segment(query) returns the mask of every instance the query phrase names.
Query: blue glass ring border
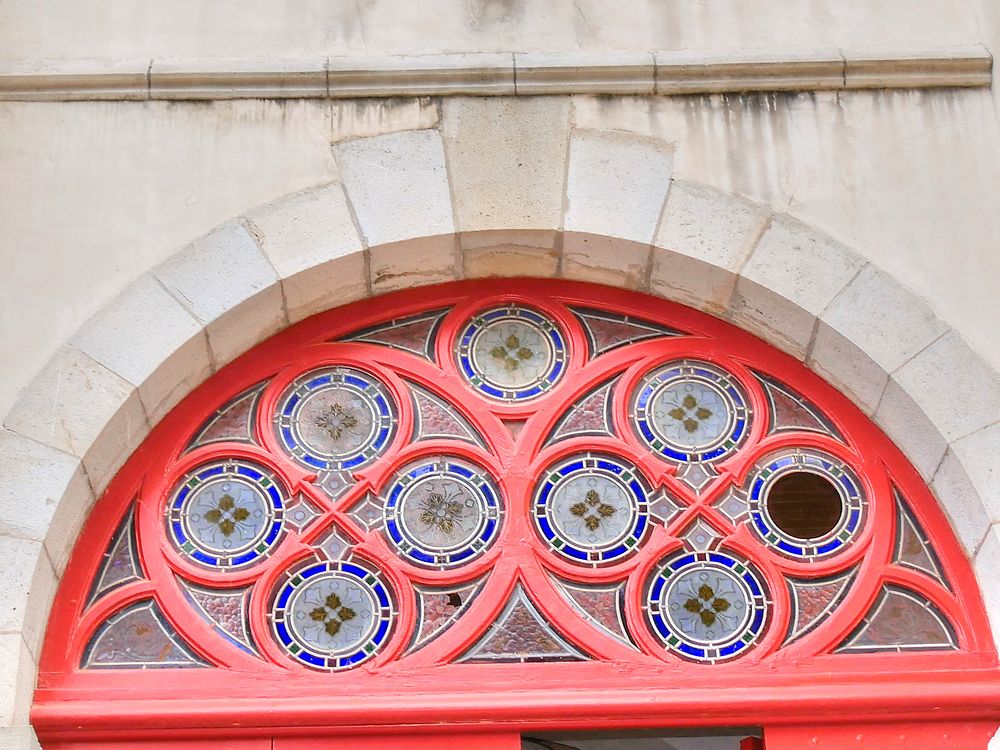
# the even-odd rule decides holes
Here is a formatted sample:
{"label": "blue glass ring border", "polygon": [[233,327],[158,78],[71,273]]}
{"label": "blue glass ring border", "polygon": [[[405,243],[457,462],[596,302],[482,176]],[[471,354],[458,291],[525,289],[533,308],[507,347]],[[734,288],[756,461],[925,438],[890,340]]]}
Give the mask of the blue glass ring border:
{"label": "blue glass ring border", "polygon": [[[721,369],[703,362],[688,360],[681,360],[668,363],[646,375],[640,383],[632,402],[631,416],[635,433],[645,445],[669,461],[683,463],[717,461],[730,455],[738,449],[749,433],[753,414],[748,397],[734,376]],[[707,450],[699,451],[686,451],[673,447],[663,438],[657,435],[652,426],[649,411],[657,393],[672,382],[686,378],[697,379],[706,382],[728,397],[732,406],[732,425],[727,434],[719,438],[714,446]]]}
{"label": "blue glass ring border", "polygon": [[[380,572],[372,566],[365,565],[356,560],[320,562],[311,560],[286,572],[285,579],[277,588],[269,613],[274,637],[285,652],[299,662],[313,668],[328,671],[341,671],[353,668],[374,657],[386,644],[391,636],[397,613],[397,609],[388,584],[383,580]],[[353,578],[355,582],[368,589],[379,604],[378,623],[372,635],[352,653],[341,656],[326,653],[310,648],[295,638],[286,623],[289,613],[287,606],[295,590],[309,582],[317,576]]]}
{"label": "blue glass ring border", "polygon": [[[771,601],[762,577],[749,562],[720,551],[685,551],[667,558],[659,564],[648,580],[642,606],[645,611],[647,622],[653,633],[667,649],[691,661],[713,663],[734,659],[744,655],[760,639],[769,621]],[[662,594],[670,579],[691,569],[695,570],[707,567],[722,569],[743,582],[752,595],[748,603],[754,613],[744,629],[718,644],[708,646],[693,642],[682,633],[675,632],[661,606]]]}
{"label": "blue glass ring border", "polygon": [[[486,310],[474,315],[460,332],[456,349],[456,359],[459,370],[469,384],[477,391],[493,399],[503,401],[525,401],[547,393],[557,384],[567,369],[568,346],[566,336],[555,321],[536,311],[520,305],[507,305]],[[527,321],[538,326],[542,335],[552,347],[552,361],[546,372],[534,382],[521,388],[501,388],[491,383],[475,367],[472,354],[472,343],[478,333],[488,325],[504,319],[511,319]]]}
{"label": "blue glass ring border", "polygon": [[[814,449],[797,449],[765,458],[759,462],[748,483],[748,525],[762,543],[793,559],[812,561],[829,557],[846,549],[862,530],[867,513],[867,500],[861,488],[860,480],[845,462],[830,455]],[[780,530],[767,512],[767,495],[774,483],[781,477],[799,471],[806,471],[824,477],[834,486],[841,498],[842,508],[841,518],[831,531],[816,540],[799,539]]]}
{"label": "blue glass ring border", "polygon": [[[316,470],[345,470],[359,468],[372,462],[382,455],[395,435],[397,424],[396,411],[393,407],[393,400],[386,385],[379,379],[359,369],[345,366],[323,368],[305,373],[299,377],[288,387],[279,400],[274,420],[279,441],[287,452],[301,464]],[[324,455],[310,449],[298,435],[295,427],[301,406],[307,397],[335,384],[341,384],[367,401],[377,416],[376,432],[369,443],[341,457]]]}
{"label": "blue glass ring border", "polygon": [[[576,563],[595,566],[617,562],[629,556],[639,549],[650,527],[649,508],[650,488],[638,468],[624,459],[601,454],[584,454],[570,457],[545,470],[545,477],[539,484],[534,494],[532,514],[537,531],[554,552]],[[611,474],[618,484],[626,489],[634,502],[635,517],[631,528],[622,541],[607,549],[585,550],[562,538],[548,518],[549,499],[558,485],[572,478],[574,474],[595,470]]]}
{"label": "blue glass ring border", "polygon": [[[237,459],[226,459],[205,464],[190,471],[175,491],[167,507],[166,519],[169,535],[180,555],[213,569],[224,571],[248,567],[265,558],[280,541],[284,531],[284,511],[286,494],[273,474],[255,463]],[[270,507],[269,528],[265,536],[246,551],[234,556],[203,549],[184,530],[183,515],[187,503],[194,495],[198,487],[208,481],[225,477],[230,476],[254,484]]]}
{"label": "blue glass ring border", "polygon": [[[420,566],[440,569],[451,568],[467,563],[483,554],[492,544],[498,535],[502,521],[503,509],[499,488],[488,477],[486,470],[471,464],[460,463],[457,459],[439,458],[421,462],[406,468],[396,476],[384,494],[384,517],[386,533],[398,554]],[[482,500],[486,513],[478,534],[463,548],[450,552],[443,553],[421,546],[418,541],[403,533],[398,516],[404,492],[413,482],[433,474],[448,476],[467,487]]]}

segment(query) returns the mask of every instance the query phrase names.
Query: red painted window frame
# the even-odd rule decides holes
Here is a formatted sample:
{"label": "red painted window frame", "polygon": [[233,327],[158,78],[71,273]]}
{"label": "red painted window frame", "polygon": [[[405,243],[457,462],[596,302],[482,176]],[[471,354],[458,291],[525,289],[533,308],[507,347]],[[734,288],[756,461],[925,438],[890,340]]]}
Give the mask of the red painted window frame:
{"label": "red painted window frame", "polygon": [[[730,324],[695,310],[642,294],[588,284],[529,278],[454,283],[395,293],[316,315],[264,342],[213,376],[163,419],[112,482],[96,506],[74,550],[50,616],[31,721],[45,742],[142,741],[168,736],[181,743],[207,736],[239,738],[328,736],[331,728],[348,735],[401,730],[510,732],[588,728],[598,730],[691,726],[793,726],[854,721],[923,720],[931,710],[937,720],[994,722],[1000,718],[1000,669],[975,577],[947,521],[921,477],[882,432],[849,401],[796,360]],[[694,336],[638,344],[601,355],[601,372],[639,347],[667,360],[674,350],[731,366],[735,358],[802,391],[856,441],[861,461],[880,460],[905,493],[920,523],[931,536],[955,596],[935,600],[956,626],[961,652],[814,656],[813,634],[768,657],[780,630],[774,627],[758,651],[726,665],[639,664],[633,652],[580,632],[577,643],[605,660],[572,664],[432,665],[470,646],[477,634],[459,620],[447,639],[439,639],[402,664],[391,662],[405,644],[398,642],[366,667],[335,675],[261,668],[256,659],[233,656],[227,668],[211,670],[79,671],[83,633],[97,625],[83,605],[111,532],[142,482],[170,482],[148,468],[179,449],[221,403],[289,363],[316,364],[308,346],[387,320],[447,305],[471,312],[492,301],[518,301],[546,309],[546,296],[582,306],[593,305],[665,323]],[[556,420],[544,407],[546,396],[534,403],[486,406],[472,398],[460,402],[479,423],[499,424],[497,418]],[[600,381],[595,368],[581,368],[586,344],[576,326],[569,324],[575,368],[559,387],[566,405]],[[548,426],[516,444],[510,433],[497,428],[488,435],[496,450],[511,452],[510,466],[531,466]],[[337,361],[363,363],[372,350],[364,344],[338,344]],[[497,576],[520,564],[531,548],[514,546],[497,559]],[[148,595],[148,585],[130,584],[108,595],[121,605]],[[248,457],[260,457],[255,448],[227,446],[199,452],[199,459],[241,451]],[[510,588],[494,591],[482,606],[499,612]],[[484,452],[450,443],[448,449],[489,465]],[[544,597],[537,604],[554,620],[566,605]],[[809,441],[800,434],[770,438],[770,448]],[[403,448],[416,456],[435,451],[438,444],[432,441]],[[545,452],[545,463],[574,449],[573,441]],[[175,591],[159,591],[172,615],[179,611]],[[447,335],[438,336],[439,360],[451,361]],[[895,569],[899,584],[918,585],[917,574]],[[206,627],[192,612],[190,622],[176,623],[183,632]],[[860,579],[878,574],[874,565],[861,561]],[[407,631],[414,614],[403,609],[400,628]],[[406,355],[387,350],[379,355],[388,363]],[[830,626],[847,635],[854,623],[846,621]],[[391,584],[399,588],[406,583],[388,567]],[[304,472],[288,479],[293,487],[308,480]],[[894,524],[888,510],[875,523]],[[513,480],[531,484],[530,471]],[[777,591],[775,609],[787,606]],[[405,414],[398,433],[408,434]]]}

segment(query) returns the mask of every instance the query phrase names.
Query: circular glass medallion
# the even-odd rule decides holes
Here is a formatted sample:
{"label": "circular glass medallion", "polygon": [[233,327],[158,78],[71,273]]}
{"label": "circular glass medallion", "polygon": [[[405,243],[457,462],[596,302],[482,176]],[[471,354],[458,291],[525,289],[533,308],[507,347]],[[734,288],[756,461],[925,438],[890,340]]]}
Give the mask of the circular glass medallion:
{"label": "circular glass medallion", "polygon": [[271,608],[272,627],[279,643],[290,655],[309,666],[331,670],[339,670],[351,668],[371,658],[385,645],[388,640],[396,612],[389,588],[377,570],[353,560],[318,563],[314,561],[286,573],[286,580],[279,586]]}
{"label": "circular glass medallion", "polygon": [[[867,513],[867,502],[856,474],[846,463],[826,453],[812,449],[799,448],[770,455],[758,462],[750,476],[748,485],[749,515],[749,526],[765,544],[792,558],[806,560],[815,560],[835,554],[846,548],[862,529]],[[839,497],[839,512],[835,521],[819,537],[803,538],[789,533],[790,524],[781,522],[785,509],[771,507],[772,493],[776,503],[782,502],[780,486],[783,480],[802,473],[811,474],[825,481],[827,488],[833,488]]]}
{"label": "circular glass medallion", "polygon": [[251,565],[267,555],[280,539],[283,527],[284,495],[273,475],[258,465],[243,460],[227,460],[204,465],[188,473],[174,492],[167,508],[167,524],[170,536],[182,555],[213,568],[230,569]]}
{"label": "circular glass medallion", "polygon": [[565,337],[555,322],[546,316],[531,309],[514,305],[485,310],[472,317],[460,334],[456,356],[459,369],[475,389],[492,398],[509,401],[529,399],[544,393],[553,387],[565,371],[567,350]]}
{"label": "circular glass medallion", "polygon": [[533,515],[537,529],[543,538],[557,553],[574,561],[594,565],[616,561],[630,554],[643,538],[649,526],[648,503],[649,489],[637,469],[626,460],[609,456],[585,454],[571,457],[546,470],[544,479],[536,488]]}
{"label": "circular glass medallion", "polygon": [[747,650],[763,633],[767,619],[769,603],[761,576],[747,563],[727,553],[715,551],[681,553],[668,558],[657,567],[647,582],[644,607],[651,630],[669,650],[696,661],[717,662],[737,657]]}
{"label": "circular glass medallion", "polygon": [[502,513],[499,491],[485,470],[475,465],[455,458],[439,456],[422,460],[405,467],[395,475],[383,494],[385,531],[400,555],[420,565],[447,568],[467,562],[482,554],[490,545],[498,534]]}
{"label": "circular glass medallion", "polygon": [[632,416],[634,427],[640,439],[649,447],[668,459],[683,462],[720,460],[735,451],[748,434],[751,411],[746,393],[733,377],[717,367],[700,361],[683,360],[669,363],[645,376],[637,387],[632,403]]}
{"label": "circular glass medallion", "polygon": [[335,367],[309,372],[295,380],[280,397],[275,418],[279,439],[287,451],[299,462],[312,468],[334,470],[355,468],[371,462],[385,450],[395,433],[396,417],[388,390],[384,384],[366,372],[350,367]]}

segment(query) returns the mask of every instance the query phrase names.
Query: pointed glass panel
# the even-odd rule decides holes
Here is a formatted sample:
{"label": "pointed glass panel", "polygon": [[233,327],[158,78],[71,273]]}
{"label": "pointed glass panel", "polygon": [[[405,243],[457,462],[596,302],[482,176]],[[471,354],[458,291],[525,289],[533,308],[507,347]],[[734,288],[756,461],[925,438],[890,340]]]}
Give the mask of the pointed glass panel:
{"label": "pointed glass panel", "polygon": [[527,595],[522,586],[518,583],[500,615],[479,640],[457,661],[468,663],[571,661],[589,660],[586,656],[569,643],[547,622]]}
{"label": "pointed glass panel", "polygon": [[642,319],[601,310],[575,307],[571,309],[583,326],[588,339],[591,358],[626,345],[654,338],[679,336],[683,334],[675,330]]}
{"label": "pointed glass panel", "polygon": [[415,420],[411,441],[439,438],[449,438],[461,440],[486,448],[485,442],[479,434],[455,408],[436,395],[414,383],[409,382],[413,398]]}
{"label": "pointed glass panel", "polygon": [[609,584],[601,584],[589,585],[552,577],[553,582],[559,592],[576,611],[587,621],[603,632],[631,647],[635,648],[627,629],[624,610],[624,602],[626,582],[622,581]]}
{"label": "pointed glass panel", "polygon": [[615,378],[595,388],[575,402],[555,426],[544,445],[548,445],[567,438],[581,436],[601,436],[614,437],[611,412],[613,391],[615,384],[619,378]]}
{"label": "pointed glass panel", "polygon": [[88,601],[88,605],[115,589],[128,583],[146,578],[144,577],[138,555],[134,524],[134,505],[128,511],[112,539],[104,555],[104,560],[95,579]]}
{"label": "pointed glass panel", "polygon": [[793,431],[810,431],[825,434],[843,442],[843,438],[827,417],[813,404],[788,386],[774,379],[754,372],[764,389],[769,405],[769,427],[768,434]]}
{"label": "pointed glass panel", "polygon": [[437,331],[448,310],[436,310],[414,316],[396,319],[351,334],[341,339],[341,341],[356,341],[386,346],[413,354],[434,362],[434,342]]}
{"label": "pointed glass panel", "polygon": [[838,647],[837,652],[856,652],[950,650],[958,649],[953,629],[939,609],[924,597],[910,590],[894,585],[886,585],[872,608],[852,634]]}
{"label": "pointed glass panel", "polygon": [[893,562],[925,574],[947,587],[947,583],[943,574],[940,562],[928,537],[898,490],[894,490],[897,509],[897,534],[895,544]]}
{"label": "pointed glass panel", "polygon": [[260,395],[267,383],[261,383],[240,394],[228,402],[206,421],[188,447],[188,450],[219,442],[255,443],[254,437],[257,407]]}
{"label": "pointed glass panel", "polygon": [[210,589],[201,587],[182,579],[178,579],[185,595],[194,606],[195,610],[225,638],[239,648],[254,655],[259,655],[251,634],[248,616],[250,595],[253,587],[233,589]]}
{"label": "pointed glass panel", "polygon": [[169,668],[204,667],[209,665],[195,654],[167,621],[159,607],[151,598],[133,604],[114,614],[97,629],[85,651],[81,666],[84,669],[126,668]]}
{"label": "pointed glass panel", "polygon": [[819,626],[843,600],[855,575],[855,569],[839,575],[823,579],[807,580],[787,578],[789,587],[792,610],[788,632],[784,643],[785,645],[799,639]]}
{"label": "pointed glass panel", "polygon": [[476,580],[460,585],[444,588],[415,585],[417,609],[417,626],[407,653],[418,650],[448,630],[468,608],[481,590],[486,580],[485,576]]}

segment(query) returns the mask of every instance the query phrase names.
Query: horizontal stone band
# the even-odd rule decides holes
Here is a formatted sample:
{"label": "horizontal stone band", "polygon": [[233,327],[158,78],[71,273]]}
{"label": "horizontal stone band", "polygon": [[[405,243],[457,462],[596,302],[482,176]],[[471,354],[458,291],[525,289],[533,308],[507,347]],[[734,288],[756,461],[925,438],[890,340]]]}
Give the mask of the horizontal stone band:
{"label": "horizontal stone band", "polygon": [[835,49],[798,54],[666,52],[594,54],[584,53],[486,53],[373,58],[339,57],[278,61],[204,59],[125,61],[35,61],[0,63],[0,100],[27,101],[115,100],[191,100],[329,98],[468,95],[489,96],[578,94],[651,95],[870,89],[902,89],[936,87],[990,87],[992,79],[992,55],[980,45],[956,48],[894,51]]}

